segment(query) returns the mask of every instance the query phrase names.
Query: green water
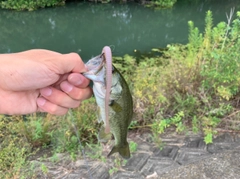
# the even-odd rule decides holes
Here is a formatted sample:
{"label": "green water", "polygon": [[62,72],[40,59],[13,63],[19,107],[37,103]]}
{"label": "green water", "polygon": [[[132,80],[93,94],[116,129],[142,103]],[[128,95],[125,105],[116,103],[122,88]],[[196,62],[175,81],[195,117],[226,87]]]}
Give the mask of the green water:
{"label": "green water", "polygon": [[135,49],[146,52],[155,47],[164,47],[168,44],[173,43],[186,43],[188,38],[188,27],[187,22],[192,19],[196,26],[203,30],[204,26],[204,19],[207,10],[212,10],[215,24],[220,21],[226,21],[226,13],[229,13],[231,8],[235,6],[235,13],[239,8],[239,0],[218,0],[212,1],[206,0],[196,3],[190,3],[180,0],[172,9],[154,10],[144,7],[136,3],[118,4],[113,3],[105,4],[83,3],[69,3],[63,7],[49,8],[31,12],[20,12],[0,10],[0,53],[8,53],[21,51],[36,48],[42,48],[57,51],[62,53],[75,52],[79,53],[85,61],[91,57],[99,54],[105,45],[111,46],[113,50],[113,54],[117,56],[127,54],[133,54]]}

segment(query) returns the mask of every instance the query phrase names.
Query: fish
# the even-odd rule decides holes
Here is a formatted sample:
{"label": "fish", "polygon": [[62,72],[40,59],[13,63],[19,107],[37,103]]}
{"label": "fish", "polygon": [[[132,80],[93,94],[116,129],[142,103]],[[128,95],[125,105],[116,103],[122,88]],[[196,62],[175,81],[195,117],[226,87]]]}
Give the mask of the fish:
{"label": "fish", "polygon": [[[122,75],[118,70],[112,63],[112,59],[109,60],[108,58],[112,58],[111,51],[110,47],[104,47],[101,54],[89,60],[85,65],[88,70],[83,75],[87,78],[93,81],[93,91],[98,107],[98,120],[99,122],[103,121],[103,125],[99,132],[98,137],[99,141],[104,141],[109,139],[109,133],[107,133],[105,129],[107,126],[108,128],[106,119],[109,118],[109,132],[114,135],[115,144],[107,156],[108,157],[117,152],[125,159],[130,159],[130,152],[129,145],[127,139],[128,128],[131,122],[133,114],[133,103],[132,96],[130,90],[126,81]],[[110,76],[107,70],[111,64],[111,72]],[[109,96],[106,93],[107,87],[110,89]],[[105,97],[109,97],[107,101]],[[109,78],[111,78],[110,83],[109,83]],[[106,86],[110,84],[110,87]],[[108,110],[105,110],[107,106]]]}

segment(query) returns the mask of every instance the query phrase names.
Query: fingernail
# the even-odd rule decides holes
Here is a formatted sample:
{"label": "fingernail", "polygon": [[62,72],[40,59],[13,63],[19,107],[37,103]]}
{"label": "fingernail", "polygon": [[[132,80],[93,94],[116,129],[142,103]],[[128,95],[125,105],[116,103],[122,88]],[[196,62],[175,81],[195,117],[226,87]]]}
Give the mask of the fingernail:
{"label": "fingernail", "polygon": [[66,82],[63,82],[61,85],[62,90],[68,93],[71,91],[72,91],[73,87],[74,86]]}
{"label": "fingernail", "polygon": [[42,98],[38,98],[37,101],[38,106],[42,106],[46,103],[46,99]]}
{"label": "fingernail", "polygon": [[81,76],[79,75],[81,74],[71,74],[73,75],[69,76],[69,81],[73,84],[77,86],[83,83],[81,82],[83,81]]}
{"label": "fingernail", "polygon": [[50,96],[52,93],[52,89],[48,87],[46,88],[44,88],[40,90],[40,93],[44,96]]}
{"label": "fingernail", "polygon": [[81,85],[83,80],[82,79],[80,76],[76,82],[76,85]]}

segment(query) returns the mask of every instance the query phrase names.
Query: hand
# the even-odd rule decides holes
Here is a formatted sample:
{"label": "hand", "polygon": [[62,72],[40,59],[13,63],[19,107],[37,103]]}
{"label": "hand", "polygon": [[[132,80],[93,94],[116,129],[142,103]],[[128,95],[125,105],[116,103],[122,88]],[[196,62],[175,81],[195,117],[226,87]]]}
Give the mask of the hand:
{"label": "hand", "polygon": [[66,114],[69,108],[75,108],[79,106],[82,100],[89,98],[92,94],[92,90],[89,86],[89,80],[79,73],[86,72],[85,66],[78,54],[74,53],[66,54],[61,54],[56,52],[45,50],[31,50],[23,52],[10,54],[0,54],[0,114],[26,114],[40,111],[60,115]]}

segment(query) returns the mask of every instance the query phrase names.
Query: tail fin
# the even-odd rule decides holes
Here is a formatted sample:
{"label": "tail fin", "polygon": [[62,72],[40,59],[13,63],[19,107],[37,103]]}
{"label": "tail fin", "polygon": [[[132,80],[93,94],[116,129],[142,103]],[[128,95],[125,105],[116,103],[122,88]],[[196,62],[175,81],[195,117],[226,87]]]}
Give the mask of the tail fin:
{"label": "tail fin", "polygon": [[130,154],[129,145],[127,142],[126,145],[122,146],[123,147],[114,146],[111,151],[108,155],[107,157],[111,156],[113,153],[119,152],[120,155],[125,159],[129,159],[130,158]]}

